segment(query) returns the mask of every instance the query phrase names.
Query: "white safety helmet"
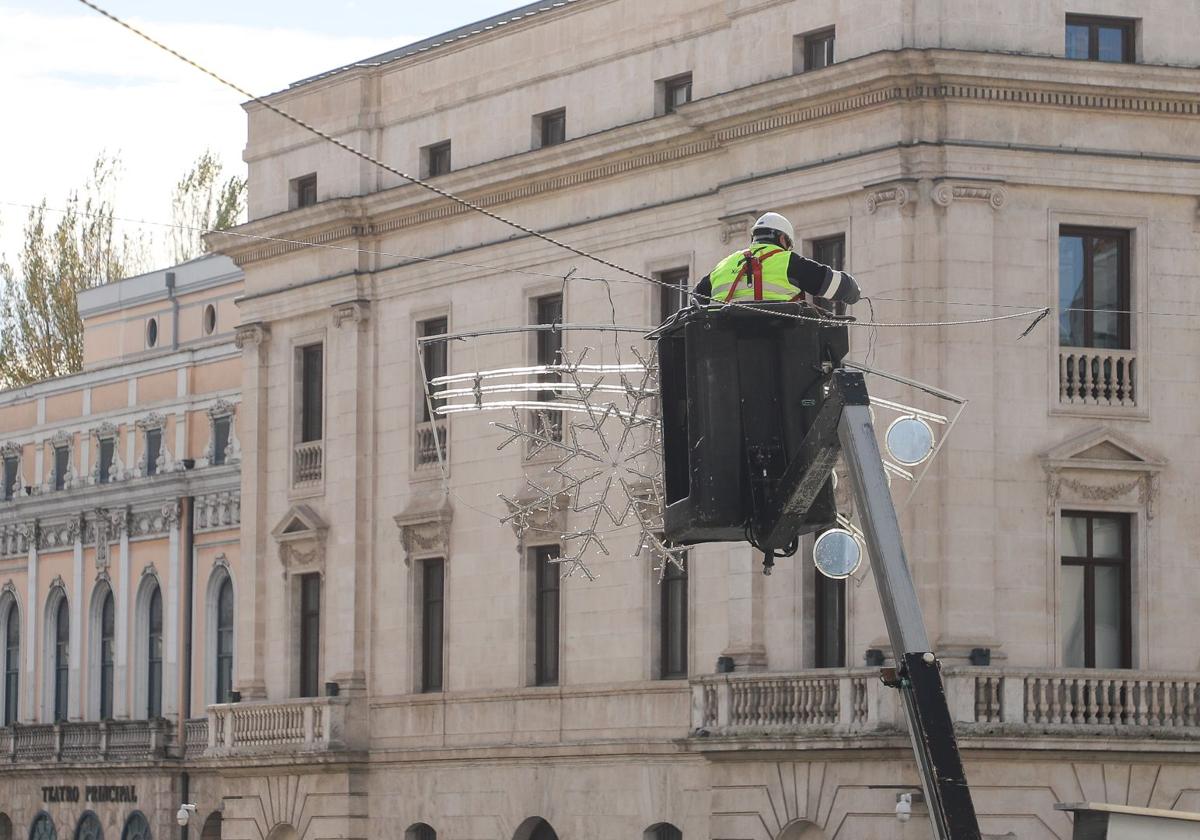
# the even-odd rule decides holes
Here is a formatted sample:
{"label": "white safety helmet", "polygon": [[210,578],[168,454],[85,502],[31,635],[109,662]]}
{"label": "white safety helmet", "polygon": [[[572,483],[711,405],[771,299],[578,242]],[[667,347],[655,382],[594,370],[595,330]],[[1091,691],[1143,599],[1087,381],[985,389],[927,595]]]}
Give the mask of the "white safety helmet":
{"label": "white safety helmet", "polygon": [[794,228],[788,219],[779,213],[771,212],[767,212],[760,217],[754,224],[752,230],[767,229],[780,233],[786,236],[790,242],[794,244],[795,240]]}

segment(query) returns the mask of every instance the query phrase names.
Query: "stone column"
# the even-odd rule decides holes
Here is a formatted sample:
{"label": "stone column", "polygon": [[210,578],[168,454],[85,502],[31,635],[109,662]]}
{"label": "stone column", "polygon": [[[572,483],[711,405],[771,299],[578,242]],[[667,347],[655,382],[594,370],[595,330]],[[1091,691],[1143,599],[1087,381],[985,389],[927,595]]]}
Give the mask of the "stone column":
{"label": "stone column", "polygon": [[[178,500],[173,500],[163,506],[161,511],[168,531],[168,564],[167,587],[164,600],[162,691],[162,709],[164,718],[174,718],[179,712],[179,649],[181,606],[180,601],[182,570],[180,519],[180,505]],[[137,717],[142,716],[139,710]]]}
{"label": "stone column", "polygon": [[[24,696],[20,711],[20,720],[25,723],[36,723],[39,717],[37,706],[37,655],[41,647],[37,642],[38,615],[44,607],[39,596],[38,583],[37,520],[33,520],[18,526],[27,544],[27,596],[25,608],[26,628],[23,642],[25,651]],[[44,645],[49,640],[43,640]]]}
{"label": "stone column", "polygon": [[127,720],[130,716],[128,689],[129,659],[128,653],[129,639],[128,631],[130,571],[129,526],[129,508],[122,508],[110,512],[109,527],[116,532],[119,542],[116,584],[114,588],[115,628],[115,647],[113,713],[115,718]]}
{"label": "stone column", "polygon": [[765,608],[761,553],[744,544],[736,543],[728,545],[728,643],[721,655],[732,657],[736,670],[764,670],[768,666],[764,639]]}
{"label": "stone column", "polygon": [[[993,323],[963,328],[940,328],[937,370],[922,371],[915,378],[935,381],[951,392],[970,395],[971,405],[953,431],[934,468],[938,470],[940,545],[936,558],[939,607],[936,626],[930,626],[930,635],[943,662],[965,662],[973,647],[989,648],[997,655],[995,603],[997,562],[1002,542],[996,532],[997,486],[995,419],[1002,403],[1013,409],[1012,394],[1000,394],[1000,365],[1012,364],[1013,359],[997,349],[1009,340]],[[940,226],[940,286],[935,297],[978,303],[994,303],[997,284],[995,257],[998,250],[996,217],[1007,201],[1007,193],[1000,183],[945,180],[934,183],[931,192],[933,212]],[[949,307],[944,310],[956,318],[964,307]],[[986,310],[972,310],[975,315],[996,313]],[[1015,331],[1018,325],[1009,324],[1004,329]]]}
{"label": "stone column", "polygon": [[359,457],[369,440],[371,373],[367,331],[369,302],[357,300],[334,305],[327,372],[328,425],[325,431],[325,483],[331,522],[325,560],[322,670],[325,678],[339,683],[342,692],[352,696],[366,691],[366,584],[371,530],[369,526],[370,459]]}
{"label": "stone column", "polygon": [[243,486],[253,488],[253,494],[244,495],[241,528],[241,566],[234,584],[236,597],[234,686],[246,700],[266,698],[264,666],[265,636],[267,632],[265,594],[267,552],[266,541],[271,529],[267,519],[267,486],[268,418],[267,403],[269,330],[263,323],[239,326],[234,341],[243,354],[242,399],[239,410],[243,426],[241,462]]}
{"label": "stone column", "polygon": [[81,665],[89,658],[82,649],[82,627],[84,619],[83,572],[83,556],[81,535],[76,531],[73,542],[73,558],[69,610],[70,618],[69,639],[70,649],[68,679],[68,719],[79,720],[84,717],[86,707],[81,676]]}

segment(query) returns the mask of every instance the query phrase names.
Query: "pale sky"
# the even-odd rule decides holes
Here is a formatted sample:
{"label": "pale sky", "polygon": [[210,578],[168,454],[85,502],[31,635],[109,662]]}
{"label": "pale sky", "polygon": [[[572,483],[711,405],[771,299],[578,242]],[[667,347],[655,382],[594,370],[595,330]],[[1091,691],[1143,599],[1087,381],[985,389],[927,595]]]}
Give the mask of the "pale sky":
{"label": "pale sky", "polygon": [[[27,209],[6,204],[35,204],[45,196],[50,207],[62,207],[69,190],[84,183],[98,153],[104,150],[120,154],[123,170],[114,202],[118,216],[169,223],[171,189],[205,147],[213,149],[225,164],[226,174],[245,173],[241,157],[246,131],[242,97],[73,0],[0,0],[0,182],[0,252],[15,264]],[[289,83],[516,7],[522,0],[458,0],[443,4],[402,0],[97,0],[98,4],[257,95],[285,88]],[[155,263],[166,261],[166,228],[149,226],[156,242]]]}

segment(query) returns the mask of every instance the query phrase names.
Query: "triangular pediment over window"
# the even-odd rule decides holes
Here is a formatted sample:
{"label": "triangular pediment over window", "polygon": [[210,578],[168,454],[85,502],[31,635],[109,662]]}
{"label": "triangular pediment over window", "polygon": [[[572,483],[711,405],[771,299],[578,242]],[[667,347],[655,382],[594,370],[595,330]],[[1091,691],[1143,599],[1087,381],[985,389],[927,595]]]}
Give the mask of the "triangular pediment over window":
{"label": "triangular pediment over window", "polygon": [[1079,469],[1090,469],[1147,472],[1159,472],[1165,465],[1165,460],[1156,452],[1109,428],[1097,426],[1081,434],[1074,436],[1042,453],[1039,458],[1048,470]]}
{"label": "triangular pediment over window", "polygon": [[328,528],[327,524],[306,504],[293,505],[272,531],[272,536],[278,541],[290,541],[307,538],[315,538],[323,535]]}

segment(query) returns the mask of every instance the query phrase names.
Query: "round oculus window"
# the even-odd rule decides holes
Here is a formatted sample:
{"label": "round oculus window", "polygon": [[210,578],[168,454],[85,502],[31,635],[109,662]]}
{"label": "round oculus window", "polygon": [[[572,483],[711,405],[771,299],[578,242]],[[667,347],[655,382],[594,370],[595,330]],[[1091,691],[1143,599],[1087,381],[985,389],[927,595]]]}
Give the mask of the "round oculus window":
{"label": "round oculus window", "polygon": [[152,348],[156,346],[158,339],[158,324],[156,318],[151,318],[147,321],[146,332],[146,346]]}
{"label": "round oculus window", "polygon": [[205,335],[211,335],[215,331],[217,318],[215,307],[210,303],[204,308],[203,315],[203,330]]}

